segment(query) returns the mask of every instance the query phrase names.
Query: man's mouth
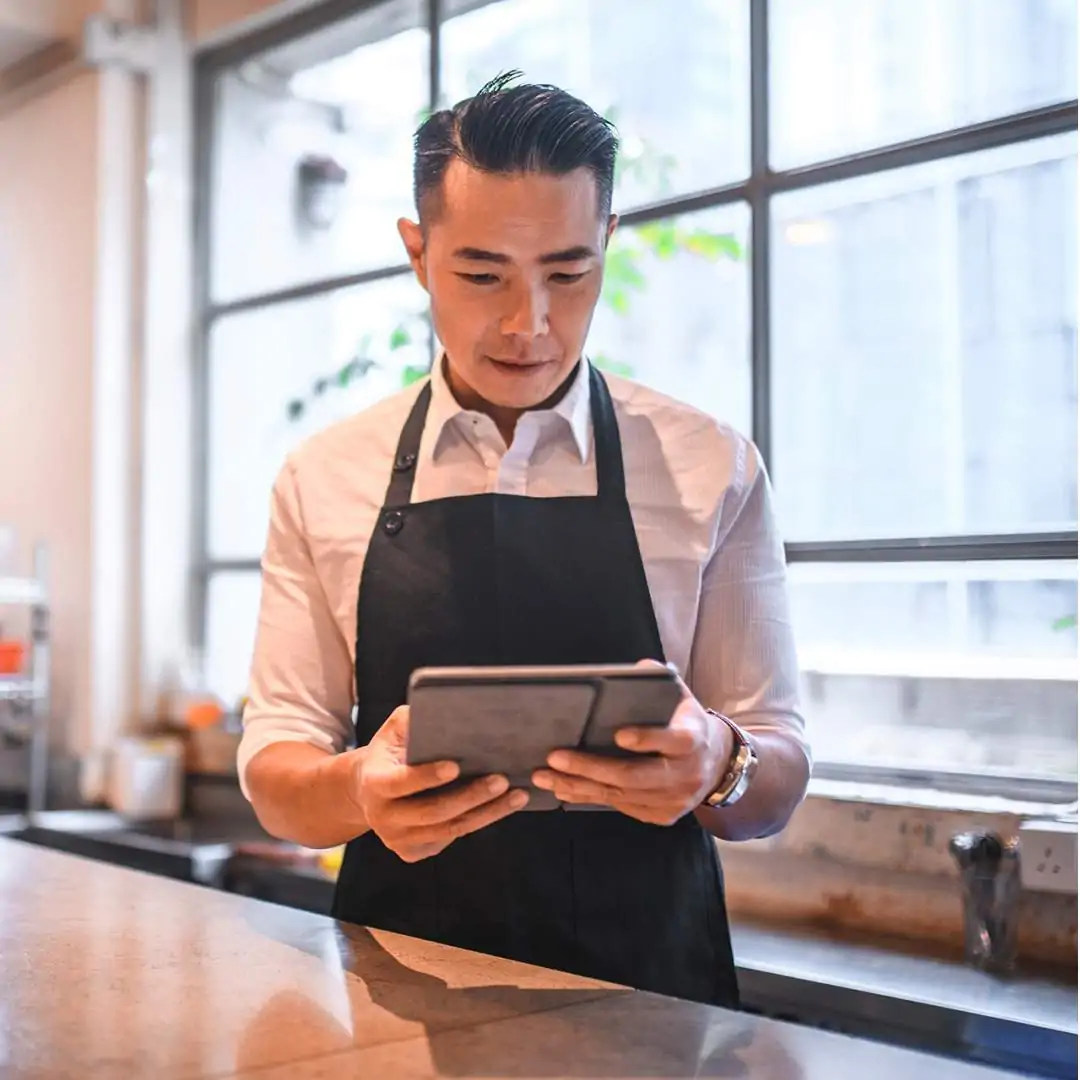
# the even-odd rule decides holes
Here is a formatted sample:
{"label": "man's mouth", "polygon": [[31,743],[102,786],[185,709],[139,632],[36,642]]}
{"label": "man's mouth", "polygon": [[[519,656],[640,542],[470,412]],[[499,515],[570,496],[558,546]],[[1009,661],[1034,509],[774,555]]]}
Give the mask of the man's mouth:
{"label": "man's mouth", "polygon": [[510,361],[502,360],[492,357],[485,358],[494,366],[501,371],[517,375],[525,375],[547,365],[550,361]]}

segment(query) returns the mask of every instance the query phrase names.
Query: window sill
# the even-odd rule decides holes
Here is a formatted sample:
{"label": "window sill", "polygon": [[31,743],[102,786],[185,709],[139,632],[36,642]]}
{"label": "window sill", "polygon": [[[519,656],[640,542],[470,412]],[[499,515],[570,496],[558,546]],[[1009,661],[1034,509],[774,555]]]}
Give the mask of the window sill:
{"label": "window sill", "polygon": [[1075,804],[961,792],[952,792],[931,787],[902,786],[820,778],[811,778],[807,798],[886,807],[917,809],[994,816],[1006,815],[1021,818],[1036,818],[1068,821],[1076,825],[1077,813]]}

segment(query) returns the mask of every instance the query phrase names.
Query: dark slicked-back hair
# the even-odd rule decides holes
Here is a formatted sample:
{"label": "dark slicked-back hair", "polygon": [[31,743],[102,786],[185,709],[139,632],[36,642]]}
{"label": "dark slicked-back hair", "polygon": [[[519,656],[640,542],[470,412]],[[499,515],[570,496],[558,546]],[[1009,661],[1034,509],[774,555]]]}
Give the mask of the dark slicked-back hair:
{"label": "dark slicked-back hair", "polygon": [[579,99],[554,86],[530,84],[511,85],[521,74],[513,70],[489,82],[473,97],[430,116],[415,134],[414,195],[421,222],[431,221],[439,212],[445,171],[455,157],[481,171],[498,175],[537,173],[559,176],[583,167],[589,169],[595,177],[600,217],[606,221],[611,208],[618,137],[612,124]]}

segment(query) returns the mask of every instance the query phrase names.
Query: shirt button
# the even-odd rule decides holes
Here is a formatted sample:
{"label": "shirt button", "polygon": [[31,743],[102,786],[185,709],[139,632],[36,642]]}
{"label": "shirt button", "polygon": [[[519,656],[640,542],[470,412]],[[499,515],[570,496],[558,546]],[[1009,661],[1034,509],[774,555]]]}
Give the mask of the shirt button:
{"label": "shirt button", "polygon": [[399,511],[390,511],[385,516],[383,523],[384,532],[392,536],[398,534],[402,529],[404,525],[404,515]]}

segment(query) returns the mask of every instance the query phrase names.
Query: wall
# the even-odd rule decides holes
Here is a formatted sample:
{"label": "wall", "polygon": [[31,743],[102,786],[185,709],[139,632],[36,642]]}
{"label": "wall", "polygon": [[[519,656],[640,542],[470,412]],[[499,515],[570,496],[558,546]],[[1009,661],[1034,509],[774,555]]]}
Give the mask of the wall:
{"label": "wall", "polygon": [[[53,610],[52,743],[55,749],[81,755],[107,746],[130,717],[134,650],[133,510],[137,489],[134,401],[137,395],[135,287],[136,223],[141,207],[135,169],[141,154],[138,84],[133,74],[75,67],[0,103],[0,449],[6,468],[0,486],[0,520],[14,526],[21,541],[14,572],[29,573],[32,544],[47,544],[52,565],[48,583]],[[37,7],[34,29],[58,41],[77,35],[82,17],[95,9],[125,19],[137,13],[137,0],[102,0]],[[11,757],[0,761],[3,781],[10,782]],[[5,5],[0,14],[10,21],[19,5]]]}
{"label": "wall", "polygon": [[[1016,836],[1022,808],[998,799],[999,809],[992,813],[987,800],[965,800],[928,792],[925,807],[871,801],[869,792],[861,799],[820,796],[808,798],[783,834],[761,842],[721,845],[728,909],[740,919],[801,925],[826,934],[914,942],[916,951],[956,957],[964,940],[960,882],[948,846],[951,836],[970,829],[992,829],[1004,837]],[[1077,963],[1077,901],[1073,895],[1024,891],[1020,904],[1018,952],[1024,962],[1050,966],[1071,975]]]}
{"label": "wall", "polygon": [[0,383],[0,459],[5,463],[0,489],[0,521],[14,524],[19,532],[21,566],[29,571],[32,542],[46,540],[52,553],[51,586],[54,597],[56,712],[61,721],[74,720],[89,691],[88,621],[90,604],[91,462],[91,383],[97,235],[97,151],[98,77],[88,72],[0,119]]}
{"label": "wall", "polygon": [[76,38],[80,35],[83,19],[106,6],[100,0],[0,0],[0,25],[32,34],[56,38]]}
{"label": "wall", "polygon": [[322,0],[187,0],[189,29],[196,46],[216,44],[222,39],[234,37],[298,10],[315,5]]}

